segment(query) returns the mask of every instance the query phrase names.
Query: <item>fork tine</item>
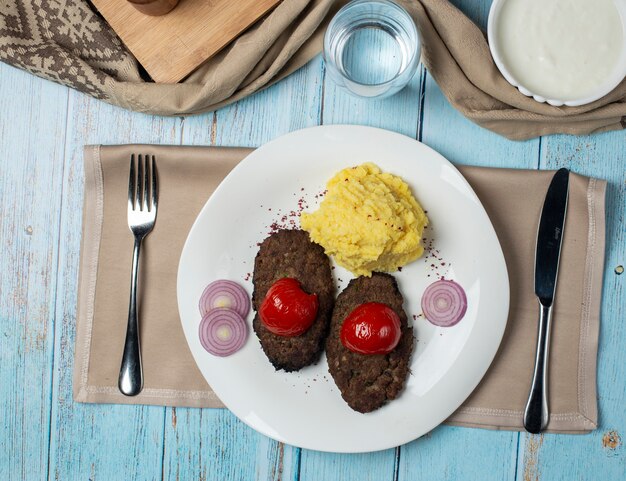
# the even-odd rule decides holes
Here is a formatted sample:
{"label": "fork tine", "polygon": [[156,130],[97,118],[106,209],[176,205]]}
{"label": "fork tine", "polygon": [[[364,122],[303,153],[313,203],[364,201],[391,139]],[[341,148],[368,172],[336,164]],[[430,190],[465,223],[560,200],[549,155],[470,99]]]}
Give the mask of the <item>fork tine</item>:
{"label": "fork tine", "polygon": [[149,195],[150,175],[151,173],[149,169],[149,160],[150,156],[145,154],[144,159],[144,167],[145,165],[144,171],[145,175],[144,176],[143,201],[143,208],[148,211],[150,211]]}
{"label": "fork tine", "polygon": [[131,154],[130,162],[129,185],[128,197],[129,209],[134,210],[135,182],[135,155]]}
{"label": "fork tine", "polygon": [[158,184],[155,155],[152,155],[152,163],[151,168],[152,178],[151,195],[152,193],[151,200],[152,200],[151,205],[153,209],[157,209],[158,197]]}
{"label": "fork tine", "polygon": [[142,201],[142,187],[144,174],[143,169],[143,157],[140,153],[138,156],[138,164],[137,168],[138,172],[135,197],[136,199],[136,206],[139,210],[143,210]]}

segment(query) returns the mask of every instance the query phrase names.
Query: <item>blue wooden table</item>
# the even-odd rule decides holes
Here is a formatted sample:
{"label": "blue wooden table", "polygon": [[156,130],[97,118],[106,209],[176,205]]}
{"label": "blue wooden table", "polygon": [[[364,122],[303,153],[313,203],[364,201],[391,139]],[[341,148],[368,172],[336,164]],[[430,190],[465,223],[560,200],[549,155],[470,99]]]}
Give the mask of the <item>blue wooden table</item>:
{"label": "blue wooden table", "polygon": [[[406,90],[385,101],[359,101],[337,90],[326,77],[323,61],[318,57],[301,70],[267,90],[214,113],[188,118],[163,118],[128,112],[0,63],[0,480],[222,480],[487,480],[626,479],[625,439],[626,433],[626,275],[619,275],[619,266],[626,263],[626,135],[624,131],[587,137],[555,136],[515,143],[475,126],[452,109],[430,76],[421,69]],[[365,455],[335,455],[303,450],[278,443],[254,432],[225,410],[76,404],[71,393],[83,179],[82,148],[84,144],[133,143],[257,146],[287,132],[309,126],[342,123],[362,124],[386,128],[421,140],[455,163],[503,167],[554,169],[565,165],[578,173],[608,179],[607,244],[598,370],[600,427],[590,435],[536,435],[441,426],[420,439],[395,449]],[[458,0],[454,2],[484,27],[490,1]]]}

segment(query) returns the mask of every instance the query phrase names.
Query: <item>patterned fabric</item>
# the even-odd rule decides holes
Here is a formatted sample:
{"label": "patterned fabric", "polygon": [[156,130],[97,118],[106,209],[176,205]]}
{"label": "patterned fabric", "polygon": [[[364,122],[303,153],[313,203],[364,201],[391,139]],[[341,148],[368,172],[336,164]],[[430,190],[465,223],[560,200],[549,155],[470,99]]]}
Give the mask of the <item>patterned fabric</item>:
{"label": "patterned fabric", "polygon": [[0,60],[44,78],[66,85],[121,107],[151,114],[170,115],[184,115],[210,111],[246,96],[291,73],[319,53],[326,22],[346,0],[282,0],[278,6],[224,49],[201,66],[184,81],[174,84],[155,83],[142,77],[145,73],[111,28],[87,0],[0,0]]}
{"label": "patterned fabric", "polygon": [[108,75],[114,78],[122,77],[121,72],[136,62],[105,21],[92,11],[88,3],[81,0],[1,0],[0,21],[0,60],[40,76],[80,90],[100,99],[108,99],[105,87]]}

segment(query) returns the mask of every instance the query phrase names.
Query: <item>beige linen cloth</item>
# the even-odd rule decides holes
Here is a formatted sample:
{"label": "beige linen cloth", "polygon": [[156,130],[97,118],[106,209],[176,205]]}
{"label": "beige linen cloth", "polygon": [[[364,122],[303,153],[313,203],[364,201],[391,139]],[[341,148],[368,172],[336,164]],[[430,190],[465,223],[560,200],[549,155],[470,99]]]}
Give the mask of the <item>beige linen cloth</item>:
{"label": "beige linen cloth", "polygon": [[[204,407],[221,407],[221,403],[203,379],[188,349],[179,320],[176,296],[176,280],[179,257],[189,229],[206,200],[224,177],[251,150],[242,148],[143,146],[90,146],[85,148],[85,189],[84,222],[81,251],[74,380],[74,398],[78,402],[144,404]],[[507,328],[496,358],[483,380],[466,402],[447,421],[452,424],[495,429],[522,429],[522,414],[532,375],[538,319],[538,305],[533,293],[533,276],[536,229],[544,197],[553,172],[459,167],[485,206],[502,245],[510,278],[511,300]],[[597,425],[596,382],[596,364],[604,251],[604,214],[605,182],[571,174],[568,210],[556,298],[549,369],[551,416],[548,431],[578,433],[593,430]],[[160,186],[159,212],[155,228],[146,239],[142,255],[140,299],[141,320],[140,327],[146,388],[136,397],[128,399],[118,391],[117,382],[126,328],[132,248],[132,238],[127,226],[126,209],[129,157],[135,151],[157,155]]]}
{"label": "beige linen cloth", "polygon": [[[90,6],[86,0],[4,0],[0,13],[0,60],[45,78],[70,86],[102,100],[131,110],[160,115],[188,115],[214,110],[247,96],[283,78],[302,66],[321,51],[324,32],[330,19],[347,0],[284,0],[270,13],[179,84],[154,83],[145,78],[138,63],[107,24]],[[409,10],[419,27],[423,43],[423,62],[452,105],[468,118],[486,128],[512,139],[523,139],[556,133],[585,134],[626,128],[626,80],[604,98],[581,107],[556,107],[536,102],[508,84],[493,62],[484,33],[459,10],[446,0],[398,0]]]}

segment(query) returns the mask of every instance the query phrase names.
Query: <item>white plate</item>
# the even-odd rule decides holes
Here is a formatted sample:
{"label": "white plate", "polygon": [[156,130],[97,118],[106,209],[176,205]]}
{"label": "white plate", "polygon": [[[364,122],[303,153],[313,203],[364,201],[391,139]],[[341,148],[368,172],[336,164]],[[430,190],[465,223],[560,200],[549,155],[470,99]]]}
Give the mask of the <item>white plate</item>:
{"label": "white plate", "polygon": [[[502,251],[491,223],[476,195],[455,167],[431,148],[405,136],[378,129],[355,126],[323,126],[293,132],[264,145],[249,155],[224,180],[205,205],[190,232],[182,253],[178,273],[178,302],[182,325],[191,351],[203,375],[224,404],[243,422],[273,439],[304,448],[335,452],[365,452],[390,448],[410,441],[428,432],[447,418],[469,395],[483,376],[496,353],[506,325],[509,301],[508,277]],[[276,372],[267,360],[251,327],[253,313],[248,316],[251,334],[243,349],[228,358],[213,357],[202,348],[198,336],[200,317],[197,304],[204,287],[211,281],[222,278],[236,280],[252,293],[251,273],[258,243],[266,237],[273,221],[297,219],[288,213],[298,210],[298,200],[303,197],[312,210],[319,201],[315,197],[338,170],[368,161],[374,162],[382,169],[405,179],[428,214],[431,224],[427,232],[440,254],[439,273],[457,281],[466,289],[469,308],[463,320],[453,328],[436,328],[419,316],[421,295],[426,286],[436,279],[430,260],[419,259],[395,274],[405,299],[405,309],[418,338],[405,391],[398,398],[377,411],[365,415],[352,411],[342,399],[328,371],[325,356],[318,364],[294,373]],[[353,276],[337,267],[334,272],[342,287]]]}

